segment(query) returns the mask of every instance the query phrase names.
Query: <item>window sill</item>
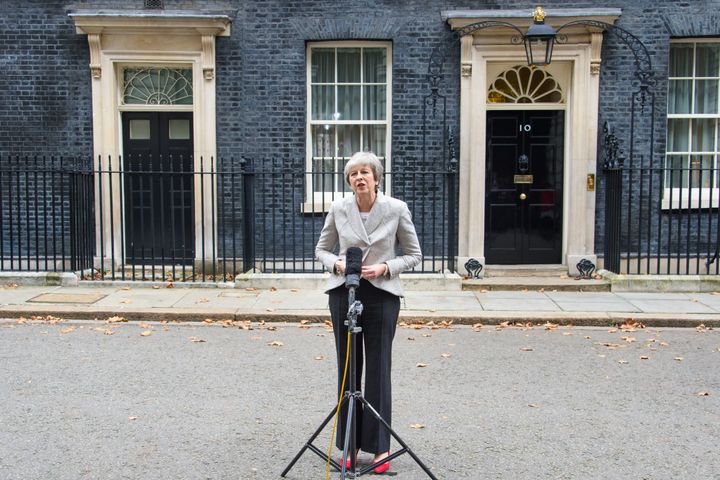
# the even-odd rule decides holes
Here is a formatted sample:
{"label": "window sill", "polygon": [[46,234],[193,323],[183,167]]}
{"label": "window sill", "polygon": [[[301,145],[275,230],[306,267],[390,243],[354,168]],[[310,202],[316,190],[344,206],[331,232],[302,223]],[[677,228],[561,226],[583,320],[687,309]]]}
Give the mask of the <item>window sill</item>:
{"label": "window sill", "polygon": [[661,206],[661,210],[669,211],[683,209],[715,209],[720,208],[720,191],[716,189],[710,189],[704,188],[700,190],[694,189],[690,192],[686,189],[682,189],[682,194],[680,194],[680,189],[665,189],[663,195]]}

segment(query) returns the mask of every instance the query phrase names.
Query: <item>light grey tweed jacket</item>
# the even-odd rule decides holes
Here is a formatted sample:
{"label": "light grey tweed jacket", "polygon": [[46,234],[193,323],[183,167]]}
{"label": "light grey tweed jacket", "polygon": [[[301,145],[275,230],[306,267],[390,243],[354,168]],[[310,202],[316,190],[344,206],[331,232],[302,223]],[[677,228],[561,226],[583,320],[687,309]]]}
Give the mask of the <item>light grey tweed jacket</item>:
{"label": "light grey tweed jacket", "polygon": [[[354,196],[350,196],[334,201],[327,216],[315,250],[315,256],[328,270],[331,274],[326,286],[326,292],[345,283],[345,275],[334,273],[334,266],[338,259],[344,258],[349,247],[360,247],[363,253],[363,266],[386,262],[389,268],[389,274],[369,281],[376,287],[399,296],[405,295],[398,274],[417,266],[422,260],[421,250],[411,215],[406,203],[378,192],[377,197],[366,221],[362,221]],[[396,249],[399,245],[402,255],[396,255]],[[338,255],[332,252],[339,243]]]}

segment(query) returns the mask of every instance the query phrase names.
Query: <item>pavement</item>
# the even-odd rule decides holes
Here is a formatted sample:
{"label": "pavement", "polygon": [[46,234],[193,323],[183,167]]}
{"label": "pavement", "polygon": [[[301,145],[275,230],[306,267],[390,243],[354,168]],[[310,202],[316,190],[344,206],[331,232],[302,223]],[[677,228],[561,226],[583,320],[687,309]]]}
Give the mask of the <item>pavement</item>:
{"label": "pavement", "polygon": [[[282,322],[323,322],[329,319],[326,296],[320,288],[239,288],[232,284],[199,284],[128,282],[80,282],[79,286],[18,286],[11,283],[0,287],[0,318],[55,317],[73,319],[106,319],[112,317],[142,321],[196,321],[215,320]],[[584,326],[607,326],[632,321],[655,327],[720,327],[720,293],[561,291],[538,287],[534,289],[511,291],[413,289],[407,291],[401,307],[401,320],[410,323],[464,324],[543,323]]]}

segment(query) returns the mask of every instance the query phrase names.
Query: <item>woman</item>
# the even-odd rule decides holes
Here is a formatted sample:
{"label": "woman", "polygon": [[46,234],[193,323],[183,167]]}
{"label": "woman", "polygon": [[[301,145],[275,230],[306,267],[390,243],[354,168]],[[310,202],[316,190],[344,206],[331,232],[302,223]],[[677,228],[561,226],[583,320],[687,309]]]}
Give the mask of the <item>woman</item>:
{"label": "woman", "polygon": [[[382,178],[383,168],[377,157],[370,152],[358,152],[351,157],[344,169],[344,177],[355,195],[334,201],[328,214],[315,251],[316,258],[331,272],[327,289],[336,345],[339,389],[342,384],[347,345],[347,327],[344,323],[348,309],[348,292],[344,286],[345,258],[348,247],[359,247],[363,253],[360,285],[356,291],[356,299],[363,303],[363,313],[358,319],[363,331],[357,336],[356,351],[356,385],[361,386],[364,352],[366,365],[364,397],[389,425],[391,420],[391,350],[403,291],[398,275],[417,266],[422,261],[422,254],[409,209],[405,203],[379,193],[379,184]],[[356,445],[359,450],[375,454],[373,464],[389,456],[390,432],[371,413],[364,414],[361,403],[356,403]],[[342,409],[336,445],[343,449],[347,410]],[[383,473],[389,469],[389,462],[375,468],[375,473]],[[396,253],[398,245],[402,251],[401,256]],[[339,244],[339,254],[333,253]]]}

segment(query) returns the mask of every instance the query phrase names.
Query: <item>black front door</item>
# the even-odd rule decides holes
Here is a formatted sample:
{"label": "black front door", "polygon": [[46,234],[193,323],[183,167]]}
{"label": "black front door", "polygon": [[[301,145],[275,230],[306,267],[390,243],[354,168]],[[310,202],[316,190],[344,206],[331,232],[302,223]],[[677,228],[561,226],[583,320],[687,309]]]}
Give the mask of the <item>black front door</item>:
{"label": "black front door", "polygon": [[563,137],[564,111],[490,111],[487,115],[486,203],[485,220],[485,255],[487,264],[561,264],[563,153]]}
{"label": "black front door", "polygon": [[193,181],[193,163],[192,112],[124,112],[122,116],[123,140],[125,251],[126,262],[132,264],[190,264],[194,258]]}

